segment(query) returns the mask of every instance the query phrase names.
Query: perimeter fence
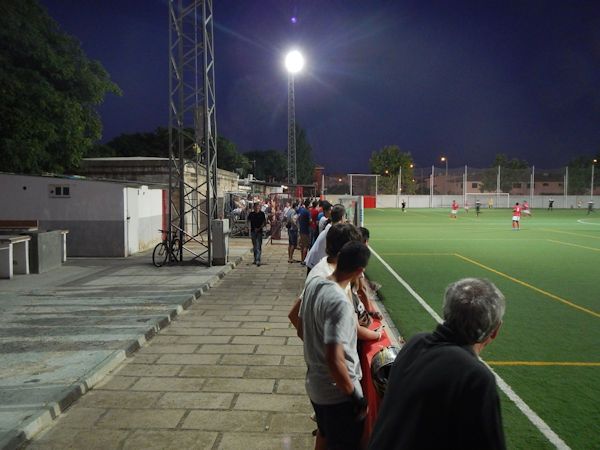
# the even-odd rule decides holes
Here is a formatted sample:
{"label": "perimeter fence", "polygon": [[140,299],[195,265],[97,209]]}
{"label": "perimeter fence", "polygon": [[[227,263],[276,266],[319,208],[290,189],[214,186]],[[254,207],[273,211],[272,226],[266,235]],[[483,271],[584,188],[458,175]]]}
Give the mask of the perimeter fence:
{"label": "perimeter fence", "polygon": [[439,167],[432,166],[401,169],[399,173],[379,175],[371,174],[349,174],[324,176],[323,183],[325,195],[356,195],[377,197],[395,195],[397,199],[396,206],[400,205],[402,196],[429,197],[428,207],[446,206],[454,199],[473,204],[477,196],[487,199],[495,195],[503,206],[505,198],[527,200],[540,206],[555,197],[563,200],[555,202],[557,207],[586,207],[588,202],[593,200],[594,195],[600,195],[600,174],[594,174],[594,167],[578,168],[567,167],[550,169],[539,169],[535,167],[513,169],[504,167],[476,168],[465,166],[457,168]]}

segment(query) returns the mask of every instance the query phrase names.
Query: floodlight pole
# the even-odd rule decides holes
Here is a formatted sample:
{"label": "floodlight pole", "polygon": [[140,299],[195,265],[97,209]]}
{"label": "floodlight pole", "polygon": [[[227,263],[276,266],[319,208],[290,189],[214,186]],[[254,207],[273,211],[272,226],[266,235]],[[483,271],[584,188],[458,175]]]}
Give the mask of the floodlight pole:
{"label": "floodlight pole", "polygon": [[288,150],[288,185],[297,185],[296,156],[295,111],[295,100],[294,77],[294,73],[290,72],[288,74]]}

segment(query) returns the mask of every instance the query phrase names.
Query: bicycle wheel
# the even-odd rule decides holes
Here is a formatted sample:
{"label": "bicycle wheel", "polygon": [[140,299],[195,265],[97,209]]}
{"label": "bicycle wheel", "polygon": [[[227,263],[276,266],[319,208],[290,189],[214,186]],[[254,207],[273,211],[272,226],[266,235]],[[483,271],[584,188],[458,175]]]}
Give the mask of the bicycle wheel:
{"label": "bicycle wheel", "polygon": [[172,242],[172,249],[171,258],[172,262],[176,262],[179,261],[179,256],[180,252],[181,244],[179,239],[174,239]]}
{"label": "bicycle wheel", "polygon": [[155,246],[153,251],[152,258],[153,264],[157,267],[161,267],[166,262],[168,253],[166,244],[163,241]]}

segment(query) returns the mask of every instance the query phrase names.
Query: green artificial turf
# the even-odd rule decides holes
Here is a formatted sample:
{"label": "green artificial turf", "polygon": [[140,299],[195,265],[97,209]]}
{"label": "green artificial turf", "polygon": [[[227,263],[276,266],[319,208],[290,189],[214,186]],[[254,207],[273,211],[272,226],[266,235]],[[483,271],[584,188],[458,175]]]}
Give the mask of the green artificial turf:
{"label": "green artificial turf", "polygon": [[[511,230],[511,211],[507,209],[484,209],[478,218],[473,210],[468,214],[461,212],[457,220],[449,219],[447,210],[425,209],[409,210],[405,213],[394,209],[365,210],[365,225],[370,231],[372,249],[441,316],[443,292],[449,283],[463,277],[484,277],[494,282],[506,297],[507,307],[503,326],[497,340],[483,352],[482,357],[545,422],[572,448],[600,448],[600,307],[600,216],[580,210],[533,211],[533,217],[522,217],[520,231]],[[435,321],[374,254],[367,270],[368,277],[383,285],[380,293],[387,311],[404,337],[433,329]],[[510,449],[553,448],[546,439],[506,397],[502,401],[506,435]],[[532,367],[526,363],[551,364]]]}

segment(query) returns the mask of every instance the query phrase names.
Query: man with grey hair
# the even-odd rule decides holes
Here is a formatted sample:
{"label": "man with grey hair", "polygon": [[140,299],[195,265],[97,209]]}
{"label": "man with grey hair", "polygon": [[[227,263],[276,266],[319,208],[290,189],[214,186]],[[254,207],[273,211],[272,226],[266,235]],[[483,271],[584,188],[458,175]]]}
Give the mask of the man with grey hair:
{"label": "man with grey hair", "polygon": [[403,347],[392,366],[385,395],[369,445],[370,450],[430,449],[506,449],[499,400],[494,375],[478,358],[481,351],[498,335],[505,309],[504,297],[494,284],[485,279],[465,278],[449,285],[445,293],[443,306],[444,322],[436,327],[435,332],[417,334]]}

